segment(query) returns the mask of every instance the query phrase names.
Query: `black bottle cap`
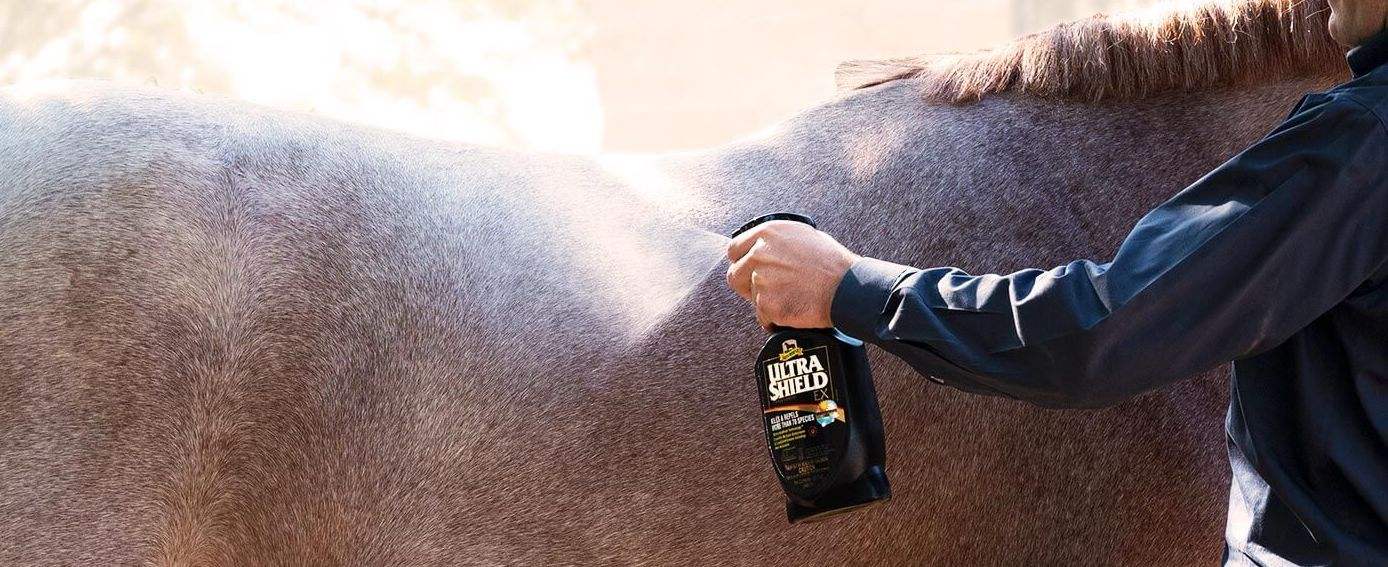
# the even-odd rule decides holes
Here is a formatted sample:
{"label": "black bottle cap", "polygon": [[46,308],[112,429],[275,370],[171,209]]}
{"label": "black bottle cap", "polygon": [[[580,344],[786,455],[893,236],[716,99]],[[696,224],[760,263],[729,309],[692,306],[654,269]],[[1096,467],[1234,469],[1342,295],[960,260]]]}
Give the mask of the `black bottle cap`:
{"label": "black bottle cap", "polygon": [[776,212],[757,217],[738,228],[730,237],[735,238],[741,234],[765,222],[783,220],[803,223],[815,228],[817,226],[813,219],[806,215],[788,212]]}

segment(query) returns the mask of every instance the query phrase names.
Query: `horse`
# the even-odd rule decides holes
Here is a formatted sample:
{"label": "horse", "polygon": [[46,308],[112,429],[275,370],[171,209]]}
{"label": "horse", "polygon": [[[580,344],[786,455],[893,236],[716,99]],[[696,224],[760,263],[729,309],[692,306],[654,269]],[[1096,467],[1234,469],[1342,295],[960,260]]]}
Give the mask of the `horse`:
{"label": "horse", "polygon": [[789,525],[760,426],[752,364],[764,336],[747,307],[723,284],[721,235],[771,209],[803,212],[858,253],[909,264],[997,272],[1108,256],[1138,216],[1270,130],[1301,93],[1327,87],[1346,76],[1339,48],[1326,36],[1323,1],[1239,0],[1134,17],[1104,16],[1062,25],[988,52],[852,64],[843,68],[844,92],[754,137],[704,151],[656,155],[537,154],[433,141],[215,98],[83,82],[9,86],[0,95],[0,534],[0,564],[312,565],[757,564],[801,560],[835,564],[1184,564],[1218,559],[1228,481],[1222,425],[1227,383],[1220,368],[1113,407],[1065,412],[941,388],[875,348],[870,355],[885,422],[893,499],[862,511],[807,525]]}

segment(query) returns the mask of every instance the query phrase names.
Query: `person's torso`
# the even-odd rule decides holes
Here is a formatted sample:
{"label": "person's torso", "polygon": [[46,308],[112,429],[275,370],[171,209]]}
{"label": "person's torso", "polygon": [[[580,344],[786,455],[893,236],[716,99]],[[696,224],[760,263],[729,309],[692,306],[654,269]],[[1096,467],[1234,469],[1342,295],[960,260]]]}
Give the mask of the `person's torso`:
{"label": "person's torso", "polygon": [[[1349,297],[1277,347],[1235,362],[1227,427],[1233,476],[1226,539],[1228,564],[1388,564],[1388,402],[1388,269],[1386,265]],[[1298,108],[1321,97],[1348,96],[1382,117],[1388,106],[1388,67],[1384,66],[1325,93],[1309,95]],[[1388,167],[1388,147],[1379,156]]]}

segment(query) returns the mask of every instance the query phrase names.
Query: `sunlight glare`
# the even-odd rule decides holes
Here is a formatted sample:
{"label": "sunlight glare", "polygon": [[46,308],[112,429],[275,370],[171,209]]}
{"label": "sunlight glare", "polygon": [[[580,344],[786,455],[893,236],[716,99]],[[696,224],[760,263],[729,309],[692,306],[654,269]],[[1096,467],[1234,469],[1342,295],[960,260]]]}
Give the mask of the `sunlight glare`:
{"label": "sunlight glare", "polygon": [[564,152],[593,153],[602,142],[603,116],[594,66],[574,50],[591,27],[572,1],[527,5],[498,2],[430,2],[387,3],[360,1],[305,4],[283,0],[133,3],[117,0],[98,0],[72,8],[69,24],[30,47],[30,51],[14,50],[0,62],[0,84],[77,77],[151,84],[184,91],[212,93],[284,109],[313,112],[332,118],[446,140]]}

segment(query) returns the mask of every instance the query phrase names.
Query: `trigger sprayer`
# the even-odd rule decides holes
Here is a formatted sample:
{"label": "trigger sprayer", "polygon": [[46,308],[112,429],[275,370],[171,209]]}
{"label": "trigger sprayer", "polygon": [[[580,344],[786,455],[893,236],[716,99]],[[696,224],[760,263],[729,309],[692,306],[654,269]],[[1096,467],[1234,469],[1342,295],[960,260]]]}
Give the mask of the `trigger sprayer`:
{"label": "trigger sprayer", "polygon": [[[864,343],[833,329],[803,329],[775,328],[757,358],[756,371],[765,434],[773,467],[787,498],[787,517],[792,523],[813,521],[889,499],[892,492],[885,471],[884,432]],[[734,237],[762,223],[777,220],[794,221],[816,226],[810,217],[792,213],[774,213],[755,218],[734,232]]]}

